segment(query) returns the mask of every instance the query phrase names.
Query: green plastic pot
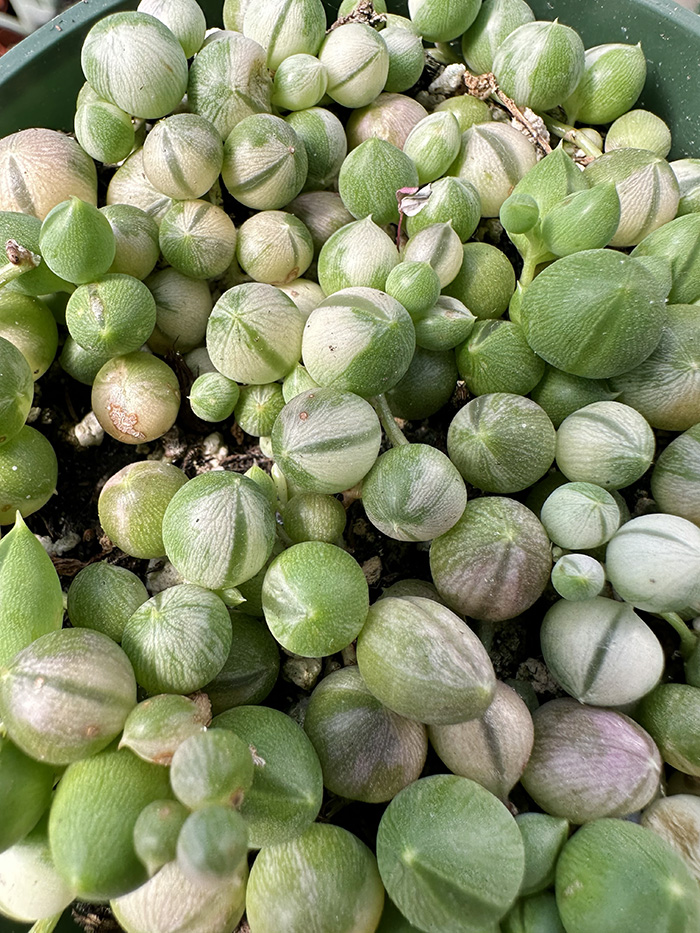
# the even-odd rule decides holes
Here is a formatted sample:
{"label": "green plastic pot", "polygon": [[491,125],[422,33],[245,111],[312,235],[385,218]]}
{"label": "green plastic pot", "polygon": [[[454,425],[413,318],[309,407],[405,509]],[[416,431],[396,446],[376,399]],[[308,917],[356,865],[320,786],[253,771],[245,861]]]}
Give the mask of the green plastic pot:
{"label": "green plastic pot", "polygon": [[[668,0],[528,0],[538,19],[559,19],[579,31],[586,47],[608,42],[642,43],[648,61],[648,77],[639,105],[648,108],[666,120],[672,130],[674,143],[670,158],[700,157],[700,97],[696,92],[700,75],[700,17]],[[106,14],[138,7],[138,0],[82,0],[27,38],[0,59],[0,137],[27,127],[40,126],[72,131],[76,95],[84,80],[80,68],[80,50],[84,37],[95,22]],[[210,27],[221,26],[222,0],[200,0]],[[30,928],[0,918],[0,933],[19,933]],[[58,933],[74,933],[78,928],[67,911],[57,928]],[[389,10],[407,15],[406,0],[389,0]],[[331,22],[338,4],[325,3]]]}

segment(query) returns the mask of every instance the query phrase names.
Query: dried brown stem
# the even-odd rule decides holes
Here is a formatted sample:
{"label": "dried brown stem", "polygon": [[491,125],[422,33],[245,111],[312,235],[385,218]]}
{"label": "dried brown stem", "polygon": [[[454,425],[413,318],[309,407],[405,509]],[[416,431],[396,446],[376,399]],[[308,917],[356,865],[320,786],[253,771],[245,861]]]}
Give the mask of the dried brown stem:
{"label": "dried brown stem", "polygon": [[360,0],[356,7],[348,14],[340,17],[328,28],[327,34],[340,26],[350,23],[358,23],[368,25],[373,28],[375,28],[386,21],[386,15],[375,11],[372,0]]}
{"label": "dried brown stem", "polygon": [[464,78],[467,91],[470,95],[484,101],[490,97],[495,98],[510,114],[516,120],[523,126],[536,145],[538,145],[546,155],[552,151],[549,141],[531,121],[516,104],[514,100],[505,94],[500,88],[494,74],[490,72],[477,76],[467,71]]}

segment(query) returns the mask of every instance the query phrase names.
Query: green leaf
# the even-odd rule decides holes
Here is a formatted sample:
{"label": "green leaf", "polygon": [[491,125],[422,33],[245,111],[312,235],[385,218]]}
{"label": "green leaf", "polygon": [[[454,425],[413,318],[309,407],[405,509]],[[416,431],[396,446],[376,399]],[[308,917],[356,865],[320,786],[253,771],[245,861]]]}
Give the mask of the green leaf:
{"label": "green leaf", "polygon": [[63,616],[63,598],[60,582],[51,560],[40,543],[27,527],[18,511],[14,528],[0,542],[0,665],[6,665],[11,662],[15,654],[46,633],[60,629]]}

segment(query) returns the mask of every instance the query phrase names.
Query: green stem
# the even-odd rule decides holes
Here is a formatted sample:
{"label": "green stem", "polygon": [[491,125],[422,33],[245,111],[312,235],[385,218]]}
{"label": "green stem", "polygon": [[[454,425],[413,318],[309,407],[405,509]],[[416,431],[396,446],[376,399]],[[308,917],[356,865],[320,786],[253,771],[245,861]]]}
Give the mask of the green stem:
{"label": "green stem", "polygon": [[383,428],[392,446],[397,447],[409,443],[401,430],[396,423],[392,412],[384,394],[381,394],[369,400],[373,406],[378,415]]}
{"label": "green stem", "polygon": [[56,915],[36,921],[28,933],[53,933],[60,919],[62,914],[60,913]]}
{"label": "green stem", "polygon": [[519,283],[522,289],[526,288],[532,281],[535,275],[537,263],[537,256],[532,253],[524,258],[522,272],[519,281]]}
{"label": "green stem", "polygon": [[695,649],[697,644],[698,638],[688,627],[678,614],[673,612],[667,613],[660,613],[661,617],[669,623],[676,631],[680,637],[681,643],[680,649],[683,656],[686,660],[690,656]]}
{"label": "green stem", "polygon": [[5,251],[7,262],[0,267],[0,288],[26,272],[35,268],[41,263],[41,257],[28,249],[18,244],[15,240],[9,239],[5,245]]}
{"label": "green stem", "polygon": [[589,157],[595,159],[601,156],[603,153],[586,135],[568,124],[564,123],[547,114],[544,119],[547,127],[549,131],[558,137],[573,143],[585,153]]}

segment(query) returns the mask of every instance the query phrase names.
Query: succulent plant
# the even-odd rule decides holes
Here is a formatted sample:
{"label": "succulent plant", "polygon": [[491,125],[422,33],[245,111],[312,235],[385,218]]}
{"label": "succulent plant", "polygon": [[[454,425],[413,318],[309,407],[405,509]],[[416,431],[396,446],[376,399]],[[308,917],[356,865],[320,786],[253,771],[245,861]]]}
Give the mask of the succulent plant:
{"label": "succulent plant", "polygon": [[696,524],[700,524],[700,510],[698,506],[698,495],[697,474],[698,452],[697,445],[699,428],[695,425],[671,441],[658,457],[651,478],[651,489],[654,498],[663,512],[678,515]]}
{"label": "succulent plant", "polygon": [[638,700],[653,689],[661,678],[664,668],[664,655],[656,636],[628,604],[600,597],[580,601],[561,600],[550,608],[544,618],[540,634],[543,657],[553,677],[574,698],[591,705],[620,707]]}
{"label": "succulent plant", "polygon": [[556,891],[557,905],[566,930],[572,933],[586,933],[592,929],[600,933],[635,933],[643,924],[655,928],[675,929],[680,933],[690,933],[700,921],[700,902],[696,882],[686,862],[663,840],[650,830],[627,821],[604,819],[584,826],[567,842],[558,861],[556,873]]}
{"label": "succulent plant", "polygon": [[641,825],[650,829],[670,844],[686,861],[697,878],[700,874],[700,852],[697,841],[700,816],[700,800],[693,794],[675,794],[654,801],[642,812]]}
{"label": "succulent plant", "polygon": [[629,148],[625,147],[607,152],[588,166],[584,174],[591,185],[614,182],[620,202],[620,221],[616,232],[609,244],[616,247],[636,245],[657,228],[674,219],[678,208],[679,196],[678,184],[670,167],[664,159],[645,148]]}
{"label": "succulent plant", "polygon": [[[4,137],[0,142],[0,211],[25,213],[43,220],[53,208],[70,197],[76,197],[94,206],[97,200],[97,177],[94,163],[75,140],[64,134],[45,128],[30,128]],[[10,165],[16,166],[16,170],[9,171]]]}
{"label": "succulent plant", "polygon": [[84,349],[114,357],[127,355],[139,349],[150,337],[156,323],[156,305],[153,297],[146,285],[132,275],[110,274],[99,277],[98,281],[82,285],[73,292],[66,307],[66,322],[70,335]]}
{"label": "succulent plant", "polygon": [[282,382],[283,396],[286,404],[298,395],[311,389],[320,388],[316,382],[311,377],[303,365],[299,362],[287,375]]}
{"label": "succulent plant", "polygon": [[287,284],[303,275],[313,258],[313,242],[310,233],[302,222],[292,214],[280,211],[264,211],[250,217],[241,227],[238,233],[236,255],[242,269],[258,282],[273,284]]}
{"label": "succulent plant", "polygon": [[314,493],[300,493],[293,496],[284,507],[282,518],[285,532],[294,544],[306,541],[322,541],[332,544],[337,542],[342,535],[346,522],[346,512],[339,500],[331,496]]}
{"label": "succulent plant", "polygon": [[247,5],[243,19],[243,32],[245,36],[258,42],[267,52],[267,63],[270,70],[275,71],[283,61],[294,54],[305,53],[314,55],[318,52],[324,37],[326,25],[325,11],[320,0],[292,0],[292,2],[280,2],[280,0],[262,0],[262,2]]}
{"label": "succulent plant", "polygon": [[250,748],[235,733],[225,729],[212,729],[191,735],[178,745],[173,755],[170,773],[170,782],[175,795],[181,803],[193,810],[217,805],[239,807],[253,781],[254,767]]}
{"label": "succulent plant", "polygon": [[427,445],[419,444],[403,444],[381,455],[363,481],[362,490],[363,505],[370,521],[386,535],[399,540],[430,540],[448,531],[462,515],[467,499],[466,489],[457,469],[443,453]]}
{"label": "succulent plant", "polygon": [[655,448],[654,434],[646,420],[633,408],[616,401],[602,401],[587,405],[568,416],[559,427],[556,440],[556,456],[558,468],[573,482],[598,485],[606,489],[617,489],[627,486],[642,475],[651,463]]}
{"label": "succulent plant", "polygon": [[73,627],[92,629],[108,636],[116,642],[120,642],[126,624],[135,610],[148,599],[147,590],[139,578],[126,568],[100,560],[83,568],[76,576],[69,587],[67,603],[68,616]]}
{"label": "succulent plant", "polygon": [[[404,260],[394,267],[387,277],[385,289],[389,295],[399,301],[412,316],[435,306],[440,297],[441,284],[437,273],[428,261],[416,261]],[[460,250],[460,265],[461,263],[461,248]]]}
{"label": "succulent plant", "polygon": [[244,283],[224,292],[215,305],[207,326],[207,347],[212,363],[225,376],[239,383],[265,384],[285,376],[300,359],[304,317],[290,298],[270,284]]}
{"label": "succulent plant", "polygon": [[391,223],[398,223],[399,213],[396,192],[405,187],[418,187],[418,173],[411,158],[395,146],[381,139],[371,138],[352,149],[344,161],[338,176],[339,192],[344,204],[353,216],[359,219],[370,215],[379,226]]}
{"label": "succulent plant", "polygon": [[307,53],[297,53],[282,60],[274,75],[272,98],[273,105],[281,110],[301,111],[315,106],[325,95],[328,82],[328,77],[325,67],[317,58]]}
{"label": "succulent plant", "polygon": [[187,90],[188,103],[192,112],[210,121],[216,128],[223,141],[227,138],[236,125],[251,114],[270,113],[272,82],[267,66],[265,51],[257,42],[239,33],[226,32],[204,46],[197,55],[190,68]]}
{"label": "succulent plant", "polygon": [[17,511],[23,517],[30,515],[42,507],[55,492],[58,470],[58,465],[56,455],[49,441],[37,430],[28,425],[24,425],[12,440],[7,441],[0,446],[0,526],[14,523]]}
{"label": "succulent plant", "polygon": [[381,429],[378,417],[370,404],[355,394],[331,388],[303,391],[287,403],[276,420],[271,436],[274,459],[288,478],[301,491],[333,494],[352,487],[364,477],[376,460],[381,442]]}
{"label": "succulent plant", "polygon": [[294,545],[286,550],[273,561],[266,573],[262,591],[262,600],[265,617],[272,634],[284,648],[306,657],[318,657],[330,655],[346,647],[356,638],[366,619],[369,606],[368,587],[360,567],[353,558],[339,547],[320,541],[310,541]]}
{"label": "succulent plant", "polygon": [[670,151],[672,142],[670,130],[665,122],[654,114],[643,110],[629,110],[613,122],[606,136],[605,147],[606,152],[622,148],[636,148],[650,151],[660,158],[665,158]]}
{"label": "succulent plant", "polygon": [[[347,140],[343,124],[331,111],[321,107],[311,107],[288,114],[285,119],[297,135],[306,149],[309,165],[303,190],[306,192],[326,189],[335,182],[347,152]],[[348,221],[352,219],[352,215],[348,215]]]}
{"label": "succulent plant", "polygon": [[[480,716],[492,701],[496,685],[492,664],[482,645],[472,631],[451,611],[433,600],[420,597],[385,597],[371,607],[357,644],[358,665],[364,682],[381,703],[398,714],[421,722],[443,724],[460,722]],[[425,646],[428,642],[432,647],[426,654]]]}
{"label": "succulent plant", "polygon": [[[166,555],[187,580],[209,589],[218,589],[235,586],[250,579],[261,569],[271,552],[274,539],[274,517],[265,496],[251,479],[230,472],[212,472],[197,476],[176,492],[168,504],[163,520],[162,532]],[[227,514],[227,521],[222,521],[222,509]]]}
{"label": "succulent plant", "polygon": [[565,484],[557,488],[547,499],[541,509],[540,518],[551,540],[560,547],[576,550],[584,550],[598,547],[610,539],[619,526],[621,518],[619,508],[611,494],[601,487],[591,483],[579,483]]}
{"label": "succulent plant", "polygon": [[[526,338],[533,350],[554,366],[575,375],[596,379],[607,378],[629,370],[646,359],[659,342],[664,320],[662,291],[655,277],[633,257],[622,257],[611,250],[589,250],[559,259],[541,273],[524,292],[521,313]],[[590,351],[591,341],[595,339],[595,354]],[[556,301],[551,300],[556,291]],[[620,297],[624,291],[624,302]]]}
{"label": "succulent plant", "polygon": [[36,827],[22,839],[0,854],[0,909],[2,916],[25,923],[44,920],[46,926],[55,920],[74,898],[74,890],[57,872],[52,858],[47,831],[47,819],[42,819]]}
{"label": "succulent plant", "polygon": [[217,372],[202,373],[196,378],[192,385],[189,398],[190,404],[195,415],[203,420],[211,422],[217,422],[227,419],[232,415],[240,396],[240,389],[236,382]]}
{"label": "succulent plant", "polygon": [[700,397],[695,375],[695,359],[700,342],[697,335],[695,305],[668,305],[666,311],[666,320],[659,343],[650,356],[638,366],[626,373],[618,375],[611,380],[611,387],[618,393],[617,397],[620,402],[631,406],[641,413],[652,427],[675,431],[690,429],[696,422],[700,411]]}
{"label": "succulent plant", "polygon": [[646,696],[635,712],[635,716],[650,733],[658,745],[664,760],[683,773],[694,775],[700,774],[700,749],[698,742],[697,722],[700,711],[700,689],[689,685],[667,683],[660,685],[652,692]]}
{"label": "succulent plant", "polygon": [[31,369],[25,357],[15,345],[4,337],[0,337],[0,366],[2,370],[3,382],[0,391],[0,446],[17,437],[22,429],[30,410],[34,394],[34,387]]}
{"label": "succulent plant", "polygon": [[190,693],[201,688],[213,678],[223,666],[229,651],[231,642],[231,624],[225,604],[216,594],[192,584],[180,584],[160,592],[136,609],[125,626],[122,636],[122,646],[133,665],[137,680],[149,693]]}
{"label": "succulent plant", "polygon": [[565,372],[547,364],[542,377],[538,383],[529,393],[530,397],[546,411],[557,430],[566,417],[594,402],[613,400],[616,396],[606,381],[591,379]]}
{"label": "succulent plant", "polygon": [[172,497],[187,481],[185,474],[171,464],[154,461],[143,461],[127,465],[108,480],[101,491],[98,506],[100,521],[107,534],[124,552],[134,557],[149,558],[161,557],[165,555],[162,533],[163,516]]}
{"label": "succulent plant", "polygon": [[284,924],[289,933],[301,933],[308,928],[308,911],[312,903],[314,913],[324,917],[327,933],[370,933],[375,930],[383,909],[384,895],[375,857],[357,837],[341,827],[325,824],[313,824],[300,836],[290,841],[265,848],[259,853],[251,871],[246,898],[247,917],[252,933],[274,933]]}
{"label": "succulent plant", "polygon": [[119,167],[112,177],[107,190],[106,201],[107,206],[127,205],[138,208],[153,218],[158,224],[173,203],[171,199],[157,190],[150,182],[147,177],[143,166],[143,148],[137,148]]}
{"label": "succulent plant", "polygon": [[516,822],[521,833],[525,851],[525,872],[520,891],[521,895],[526,896],[540,892],[552,886],[555,878],[555,870],[559,855],[569,835],[570,826],[566,820],[543,813],[533,812],[523,812],[516,815]]}
{"label": "succulent plant", "polygon": [[411,419],[425,418],[437,412],[450,399],[455,389],[458,376],[453,351],[432,351],[417,347],[408,369],[402,378],[386,395],[389,406],[396,417]]}
{"label": "succulent plant", "polygon": [[424,726],[396,714],[382,705],[367,688],[357,667],[353,666],[336,671],[324,679],[314,690],[305,715],[304,728],[319,756],[325,786],[334,793],[346,798],[373,803],[387,800],[420,776],[427,752],[427,734]]}
{"label": "succulent plant", "polygon": [[164,354],[172,350],[182,353],[190,351],[204,341],[208,321],[212,311],[213,303],[209,287],[205,281],[188,276],[171,267],[165,267],[148,276],[145,282],[155,301],[156,309],[156,322],[148,340],[148,347],[157,354]]}
{"label": "succulent plant", "polygon": [[455,610],[478,619],[497,621],[513,618],[533,604],[542,593],[548,581],[551,567],[550,543],[543,526],[529,509],[512,499],[491,497],[484,497],[468,502],[462,517],[449,531],[434,540],[431,547],[430,562],[433,580],[442,598]]}
{"label": "succulent plant", "polygon": [[386,45],[389,56],[389,69],[384,88],[388,92],[402,92],[407,90],[417,83],[423,71],[424,63],[424,55],[422,43],[419,34],[409,27],[410,20],[405,20],[406,25],[397,23],[398,17],[387,22],[387,26],[382,32],[382,38]]}
{"label": "succulent plant", "polygon": [[160,253],[158,237],[158,227],[153,218],[140,208],[125,204],[116,204],[102,207],[99,211],[108,219],[115,238],[115,257],[107,273],[120,273],[130,275],[142,281],[152,272]]}
{"label": "succulent plant", "polygon": [[305,325],[302,344],[302,353],[306,369],[313,379],[322,386],[354,393],[365,398],[378,395],[393,387],[406,372],[415,349],[415,330],[409,314],[398,301],[376,289],[360,287],[343,289],[324,300],[310,315]]}
{"label": "succulent plant", "polygon": [[185,933],[226,933],[239,923],[245,908],[245,893],[247,877],[247,865],[243,864],[236,876],[216,885],[206,885],[187,876],[180,868],[177,861],[173,860],[164,865],[150,880],[130,892],[110,901],[110,906],[120,925],[129,933],[166,933],[176,922]]}
{"label": "succulent plant", "polygon": [[472,25],[464,32],[461,42],[462,53],[469,68],[477,75],[493,71],[493,62],[496,51],[509,34],[523,24],[534,21],[534,14],[524,0],[484,0]]}
{"label": "succulent plant", "polygon": [[[302,729],[289,717],[277,710],[259,706],[241,706],[221,714],[212,722],[215,729],[230,730],[255,750],[253,782],[243,799],[240,809],[249,825],[249,843],[252,848],[266,847],[269,851],[282,844],[301,836],[316,818],[320,809],[323,795],[323,782],[320,762],[312,744]],[[290,769],[290,761],[295,763]]]}
{"label": "succulent plant", "polygon": [[460,95],[460,96],[448,98],[437,105],[436,110],[450,110],[457,118],[461,131],[464,132],[476,123],[486,123],[491,122],[491,111],[485,102],[469,95]]}
{"label": "succulent plant", "polygon": [[237,233],[232,221],[223,209],[205,200],[182,200],[174,203],[164,215],[160,224],[159,237],[160,248],[166,261],[181,273],[195,279],[213,278],[223,274],[232,262],[235,254]]}
{"label": "succulent plant", "polygon": [[368,104],[351,112],[345,125],[345,132],[348,148],[352,151],[362,143],[372,139],[377,139],[388,143],[402,150],[406,139],[413,128],[428,115],[426,110],[415,98],[402,94],[383,92]]}
{"label": "succulent plant", "polygon": [[557,560],[552,570],[551,578],[553,587],[563,599],[571,601],[585,601],[600,595],[605,583],[605,570],[598,560],[587,554],[570,553],[564,555]]}
{"label": "succulent plant", "polygon": [[203,197],[217,179],[223,163],[223,145],[216,127],[207,119],[194,113],[173,114],[157,123],[147,137],[143,147],[143,160],[145,173],[152,185],[168,197],[179,200],[192,200]]}
{"label": "succulent plant", "polygon": [[[116,247],[115,239],[109,222],[94,205],[74,196],[57,205],[44,218],[41,229],[39,244],[43,260],[56,275],[75,284],[84,284],[92,281],[108,271],[114,259]],[[90,251],[85,249],[86,243],[90,243]]]}
{"label": "succulent plant", "polygon": [[276,683],[280,664],[278,646],[264,622],[243,612],[228,610],[232,623],[232,640],[229,654],[222,668],[209,683],[203,687],[203,691],[210,699],[213,716],[235,707],[263,702]]}
{"label": "succulent plant", "polygon": [[583,74],[574,91],[563,103],[569,124],[578,121],[585,123],[604,124],[613,121],[629,110],[635,103],[643,87],[647,71],[646,60],[640,44],[606,43],[585,50]]}
{"label": "succulent plant", "polygon": [[440,758],[452,773],[474,780],[502,800],[506,800],[510,792],[521,777],[532,749],[534,734],[530,712],[515,690],[499,681],[491,704],[479,717],[454,724],[434,724],[429,727],[430,742]]}
{"label": "succulent plant", "polygon": [[[545,362],[534,353],[526,341],[522,328],[512,321],[496,320],[483,320],[476,323],[466,341],[458,347],[456,356],[459,373],[474,396],[496,393],[505,393],[523,395],[529,394],[541,383],[545,370]],[[532,399],[543,408],[538,398]]]}
{"label": "succulent plant", "polygon": [[169,765],[178,746],[189,737],[203,731],[210,722],[210,706],[205,696],[197,694],[192,698],[175,694],[161,694],[144,700],[131,710],[126,720],[119,746],[128,748],[144,760],[165,766]]}
{"label": "succulent plant", "polygon": [[667,295],[668,302],[672,304],[694,303],[700,296],[700,256],[697,250],[697,235],[700,230],[700,216],[689,214],[670,221],[646,236],[633,252],[633,258],[644,259],[655,257],[667,260],[671,269],[672,288]]}
{"label": "succulent plant", "polygon": [[444,288],[454,280],[461,268],[463,257],[461,243],[450,222],[443,224],[434,224],[419,231],[410,238],[403,251],[403,260],[411,262],[428,262],[437,273],[441,288]]}
{"label": "succulent plant", "polygon": [[226,187],[233,197],[246,206],[260,210],[275,210],[281,208],[300,193],[306,180],[308,169],[308,156],[304,145],[288,122],[269,114],[258,113],[246,117],[237,123],[226,138],[224,146],[224,159],[221,175]]}
{"label": "succulent plant", "polygon": [[515,288],[515,275],[512,265],[503,252],[488,243],[476,242],[464,243],[462,265],[455,279],[444,290],[444,294],[460,300],[477,319],[499,319],[507,309]]}
{"label": "succulent plant", "polygon": [[620,528],[608,544],[606,555],[606,567],[608,578],[622,598],[637,608],[652,612],[672,613],[696,606],[700,600],[700,531],[697,526],[683,518],[662,514],[652,514],[637,517]]}
{"label": "succulent plant", "polygon": [[329,237],[343,226],[354,221],[353,217],[343,204],[339,194],[333,191],[310,191],[303,193],[295,198],[286,206],[286,210],[298,217],[304,223],[311,233],[316,256]]}
{"label": "succulent plant", "polygon": [[509,124],[493,122],[473,125],[462,136],[460,151],[447,173],[472,184],[480,196],[482,217],[497,217],[502,205],[517,183],[535,166],[537,160],[534,145]]}
{"label": "succulent plant", "polygon": [[488,492],[510,493],[525,489],[545,474],[554,460],[555,431],[547,415],[536,403],[517,395],[504,393],[481,395],[460,409],[450,425],[447,442],[450,458],[468,482]]}
{"label": "succulent plant", "polygon": [[188,809],[177,800],[154,800],[141,811],[134,826],[134,848],[138,857],[146,868],[150,878],[169,862],[175,860],[177,841],[180,830],[189,813]]}
{"label": "succulent plant", "polygon": [[[0,854],[10,849],[23,839],[36,825],[50,804],[54,779],[54,769],[26,755],[7,737],[3,735],[0,739],[0,781],[6,813],[0,833]],[[3,905],[2,880],[5,874],[0,867],[0,910]]]}
{"label": "succulent plant", "polygon": [[174,424],[179,410],[180,400],[179,384],[175,373],[166,363],[148,353],[136,351],[122,356],[112,357],[98,372],[93,383],[92,394],[93,410],[104,431],[125,444],[140,444],[160,437]]}
{"label": "succulent plant", "polygon": [[207,887],[235,878],[246,860],[248,840],[248,830],[246,822],[238,811],[227,806],[213,804],[190,813],[183,824],[177,839],[177,861],[184,875]]}
{"label": "succulent plant", "polygon": [[533,750],[522,777],[523,787],[545,812],[579,824],[609,816],[625,816],[645,806],[657,795],[661,773],[661,758],[652,737],[628,717],[612,710],[582,705],[572,698],[548,701],[534,713],[535,739]]}
{"label": "succulent plant", "polygon": [[94,754],[107,746],[121,731],[128,714],[136,702],[136,683],[133,669],[124,651],[111,639],[99,632],[78,628],[53,631],[41,636],[16,654],[3,673],[0,682],[0,707],[5,728],[13,742],[28,755],[51,764],[66,764]]}
{"label": "succulent plant", "polygon": [[529,933],[533,930],[544,933],[566,933],[559,914],[554,893],[547,891],[533,895],[520,898],[502,921],[501,926],[502,933]]}
{"label": "succulent plant", "polygon": [[522,839],[513,818],[502,803],[484,788],[469,779],[451,775],[436,775],[416,781],[397,795],[384,812],[377,835],[377,858],[382,879],[389,896],[410,921],[429,933],[476,933],[499,921],[514,902],[523,877],[524,855]]}
{"label": "succulent plant", "polygon": [[330,31],[324,40],[318,53],[318,57],[328,73],[328,95],[335,101],[343,106],[357,108],[367,105],[378,96],[385,86],[389,67],[389,53],[381,35],[365,24],[349,23]]}
{"label": "succulent plant", "polygon": [[179,42],[165,24],[147,13],[121,12],[103,18],[92,27],[82,46],[81,63],[86,79],[100,96],[130,114],[147,119],[159,118],[170,112],[179,104],[187,89],[187,59]]}
{"label": "succulent plant", "polygon": [[479,0],[467,0],[463,2],[456,0],[449,0],[441,2],[437,0],[409,0],[409,11],[411,19],[419,33],[428,41],[439,42],[446,42],[456,38],[466,31],[476,18],[480,5]]}
{"label": "succulent plant", "polygon": [[191,58],[201,47],[205,37],[206,27],[206,22],[202,9],[195,0],[140,0],[137,10],[155,17],[165,24],[173,33],[180,43],[187,58]]}
{"label": "succulent plant", "polygon": [[669,163],[679,184],[680,199],[677,216],[682,216],[686,214],[696,212],[698,208],[700,199],[698,189],[700,188],[699,173],[700,160],[691,158],[677,160]]}
{"label": "succulent plant", "polygon": [[331,234],[321,248],[318,257],[318,279],[324,293],[329,296],[343,289],[362,287],[377,289],[385,289],[388,277],[395,268],[400,268],[399,254],[391,238],[369,217],[346,224]]}
{"label": "succulent plant", "polygon": [[128,156],[135,144],[135,132],[131,116],[110,102],[98,99],[83,104],[77,108],[74,123],[76,138],[82,147],[92,158],[107,163],[117,163]]}

